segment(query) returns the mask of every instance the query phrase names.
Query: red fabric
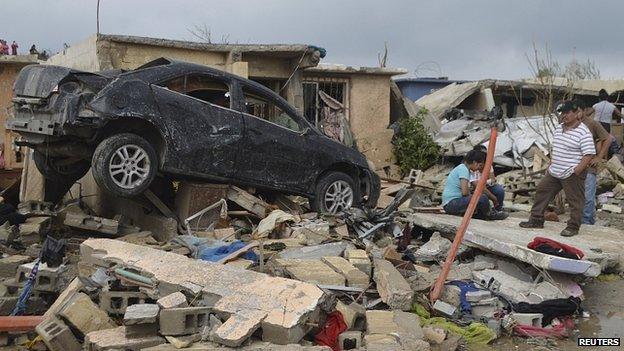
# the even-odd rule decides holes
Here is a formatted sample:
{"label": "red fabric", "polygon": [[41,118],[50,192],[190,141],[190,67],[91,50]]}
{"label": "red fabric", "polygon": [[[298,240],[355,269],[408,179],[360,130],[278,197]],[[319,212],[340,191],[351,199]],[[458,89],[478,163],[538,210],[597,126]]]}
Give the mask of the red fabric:
{"label": "red fabric", "polygon": [[335,311],[328,315],[325,323],[320,332],[315,336],[315,340],[318,345],[327,346],[331,348],[335,351],[341,351],[340,347],[338,343],[338,336],[342,333],[348,329],[346,324],[342,315],[339,311]]}
{"label": "red fabric", "polygon": [[539,245],[546,244],[557,249],[560,249],[568,253],[575,255],[580,259],[584,258],[584,253],[580,250],[574,247],[558,242],[554,240],[542,237],[535,237],[532,242],[527,245],[528,248],[535,250]]}
{"label": "red fabric", "polygon": [[573,330],[575,325],[573,320],[570,318],[566,318],[561,321],[562,323],[555,326],[551,328],[545,328],[537,327],[526,325],[518,325],[514,327],[513,332],[517,335],[528,337],[559,338],[568,338],[571,334],[571,330]]}

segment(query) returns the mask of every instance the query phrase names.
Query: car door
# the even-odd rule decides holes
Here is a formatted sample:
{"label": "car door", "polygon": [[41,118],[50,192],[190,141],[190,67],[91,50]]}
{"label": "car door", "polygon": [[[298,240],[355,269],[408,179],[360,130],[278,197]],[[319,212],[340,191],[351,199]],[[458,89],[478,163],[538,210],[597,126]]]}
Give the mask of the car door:
{"label": "car door", "polygon": [[169,148],[170,152],[165,162],[165,168],[172,168],[190,175],[194,175],[202,177],[217,177],[221,178],[230,177],[235,173],[238,160],[240,143],[242,139],[243,127],[241,113],[229,108],[229,81],[202,73],[197,74],[187,74],[152,86],[162,118],[167,124],[170,135],[166,138],[170,143]]}
{"label": "car door", "polygon": [[244,123],[245,135],[240,161],[239,175],[245,180],[278,189],[302,192],[306,191],[309,184],[306,180],[318,161],[309,142],[307,126],[285,106],[265,92],[243,84],[244,110],[242,114]]}

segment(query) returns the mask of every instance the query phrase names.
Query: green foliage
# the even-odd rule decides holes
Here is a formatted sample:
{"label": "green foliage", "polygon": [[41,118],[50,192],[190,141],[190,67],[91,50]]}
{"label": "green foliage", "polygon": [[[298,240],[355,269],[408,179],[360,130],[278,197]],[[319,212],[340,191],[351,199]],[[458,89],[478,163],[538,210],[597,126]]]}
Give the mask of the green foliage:
{"label": "green foliage", "polygon": [[424,116],[429,112],[423,108],[418,112],[417,116],[401,120],[399,124],[399,132],[395,140],[393,149],[399,165],[403,173],[407,173],[412,169],[419,169],[424,170],[435,164],[441,155],[441,149],[433,140],[424,126],[422,122]]}

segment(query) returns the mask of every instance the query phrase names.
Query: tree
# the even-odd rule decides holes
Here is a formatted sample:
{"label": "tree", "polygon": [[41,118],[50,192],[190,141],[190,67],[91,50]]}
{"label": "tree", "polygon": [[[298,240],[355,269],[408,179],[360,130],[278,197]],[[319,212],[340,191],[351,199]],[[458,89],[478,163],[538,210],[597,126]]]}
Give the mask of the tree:
{"label": "tree", "polygon": [[402,172],[406,174],[412,169],[419,169],[424,170],[434,165],[441,155],[441,148],[432,138],[422,123],[424,116],[429,112],[423,107],[416,116],[405,118],[399,122],[399,131],[394,141],[394,146],[393,150]]}

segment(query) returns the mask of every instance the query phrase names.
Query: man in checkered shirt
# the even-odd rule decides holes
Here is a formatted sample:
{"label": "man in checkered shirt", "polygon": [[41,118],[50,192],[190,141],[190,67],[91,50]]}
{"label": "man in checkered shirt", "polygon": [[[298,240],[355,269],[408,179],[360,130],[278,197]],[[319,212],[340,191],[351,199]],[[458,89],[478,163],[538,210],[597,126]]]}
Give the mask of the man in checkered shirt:
{"label": "man in checkered shirt", "polygon": [[574,101],[566,101],[557,107],[561,124],[556,128],[553,136],[551,158],[551,163],[544,177],[537,187],[534,201],[529,220],[519,224],[524,228],[543,228],[544,220],[544,212],[548,205],[560,190],[564,190],[570,209],[570,218],[565,229],[561,232],[561,236],[572,236],[577,235],[581,222],[584,203],[584,186],[587,167],[596,153],[592,135],[589,129],[580,121],[579,114],[584,113]]}

